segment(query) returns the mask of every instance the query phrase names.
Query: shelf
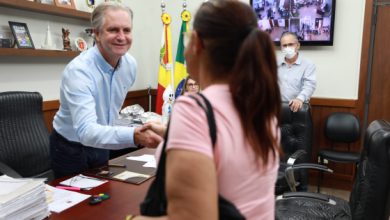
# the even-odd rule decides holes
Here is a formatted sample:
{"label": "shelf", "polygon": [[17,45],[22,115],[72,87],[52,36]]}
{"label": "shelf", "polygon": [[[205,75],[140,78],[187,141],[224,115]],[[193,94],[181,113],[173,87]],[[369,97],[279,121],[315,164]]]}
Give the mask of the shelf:
{"label": "shelf", "polygon": [[79,19],[84,20],[90,20],[90,13],[66,8],[58,7],[54,5],[44,4],[36,2],[32,2],[25,0],[0,0],[0,6],[2,6],[14,8],[28,11],[32,11],[42,13],[61,16],[66,17]]}
{"label": "shelf", "polygon": [[68,51],[52,50],[32,49],[27,49],[7,48],[0,48],[0,56],[6,56],[10,57],[14,56],[23,57],[66,57],[73,58],[77,56],[81,52],[75,51]]}

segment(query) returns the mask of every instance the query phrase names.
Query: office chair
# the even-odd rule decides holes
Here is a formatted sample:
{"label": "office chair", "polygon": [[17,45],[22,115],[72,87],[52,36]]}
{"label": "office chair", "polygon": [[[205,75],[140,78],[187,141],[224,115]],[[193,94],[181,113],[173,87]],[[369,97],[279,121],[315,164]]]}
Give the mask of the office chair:
{"label": "office chair", "polygon": [[[276,219],[280,220],[289,219],[352,219],[357,220],[370,219],[381,220],[388,219],[390,215],[390,123],[384,120],[375,120],[368,127],[365,134],[362,155],[360,159],[357,176],[354,183],[349,202],[336,197],[318,193],[300,192],[294,192],[286,193],[277,197],[276,202]],[[324,165],[314,164],[314,168],[320,166],[325,168],[320,170],[327,170]],[[291,176],[287,173],[292,173],[292,169],[286,170],[286,177]]]}
{"label": "office chair", "polygon": [[[324,164],[325,159],[330,161],[342,163],[354,163],[356,168],[360,158],[360,153],[345,151],[334,150],[334,146],[338,143],[343,143],[350,144],[358,140],[360,136],[360,124],[358,119],[355,115],[351,113],[339,112],[334,112],[329,115],[326,120],[324,133],[326,138],[332,142],[332,145],[330,149],[326,149],[320,150],[318,156],[318,160],[320,164]],[[321,171],[318,180],[317,190],[319,193],[320,187],[320,183],[323,175]]]}
{"label": "office chair", "polygon": [[[297,112],[292,112],[287,102],[283,102],[281,110],[281,119],[280,123],[281,129],[281,145],[284,155],[281,159],[275,191],[277,195],[290,190],[290,188],[285,177],[285,169],[295,164],[309,162],[312,148],[312,138],[313,134],[312,121],[310,106],[308,103],[304,103],[301,109]],[[306,191],[308,182],[308,175],[307,170],[299,170],[295,175],[299,183],[298,186],[298,190]]]}
{"label": "office chair", "polygon": [[44,120],[42,109],[42,96],[37,92],[22,92],[17,91],[13,92],[0,92],[0,173],[13,177],[41,177],[50,180],[54,178],[50,165],[49,146],[49,133]]}

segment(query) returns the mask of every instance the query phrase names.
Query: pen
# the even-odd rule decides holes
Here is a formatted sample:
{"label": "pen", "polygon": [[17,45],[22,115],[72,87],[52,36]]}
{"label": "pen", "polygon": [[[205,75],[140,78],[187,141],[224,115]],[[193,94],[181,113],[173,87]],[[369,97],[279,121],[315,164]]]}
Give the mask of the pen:
{"label": "pen", "polygon": [[75,191],[79,191],[88,190],[89,188],[71,187],[73,186],[56,186],[56,188],[62,189]]}
{"label": "pen", "polygon": [[126,165],[122,164],[108,164],[109,167],[117,167],[126,168]]}

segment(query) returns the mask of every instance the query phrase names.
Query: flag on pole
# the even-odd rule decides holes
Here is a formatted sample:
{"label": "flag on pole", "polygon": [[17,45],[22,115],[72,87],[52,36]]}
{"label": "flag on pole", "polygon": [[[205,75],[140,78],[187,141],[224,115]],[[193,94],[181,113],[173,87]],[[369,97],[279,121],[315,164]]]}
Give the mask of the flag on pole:
{"label": "flag on pole", "polygon": [[171,18],[169,14],[164,12],[161,17],[163,24],[163,30],[161,43],[160,54],[160,61],[158,77],[158,83],[156,101],[156,113],[162,114],[162,107],[164,102],[163,97],[164,92],[169,86],[171,91],[173,91],[173,79],[172,64],[171,41],[171,33],[170,26]]}
{"label": "flag on pole", "polygon": [[184,8],[184,9],[181,15],[182,22],[181,27],[179,38],[175,63],[174,73],[175,95],[175,97],[178,97],[181,93],[184,88],[183,88],[185,80],[188,74],[187,71],[185,63],[184,52],[185,47],[184,42],[184,33],[188,31],[189,29],[189,24],[188,24],[191,18],[189,11]]}

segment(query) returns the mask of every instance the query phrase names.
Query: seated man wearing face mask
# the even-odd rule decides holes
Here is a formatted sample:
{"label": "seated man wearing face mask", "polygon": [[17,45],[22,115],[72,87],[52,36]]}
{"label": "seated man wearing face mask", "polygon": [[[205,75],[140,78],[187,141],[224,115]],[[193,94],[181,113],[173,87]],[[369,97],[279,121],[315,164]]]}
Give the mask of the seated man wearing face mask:
{"label": "seated man wearing face mask", "polygon": [[295,112],[299,110],[304,102],[309,102],[310,98],[315,90],[316,86],[315,65],[310,61],[306,59],[298,52],[300,48],[300,44],[296,34],[292,32],[284,32],[281,36],[280,40],[281,44],[281,49],[283,56],[282,58],[278,60],[278,73],[279,83],[282,99],[285,102],[289,102],[290,107],[293,112]]}

